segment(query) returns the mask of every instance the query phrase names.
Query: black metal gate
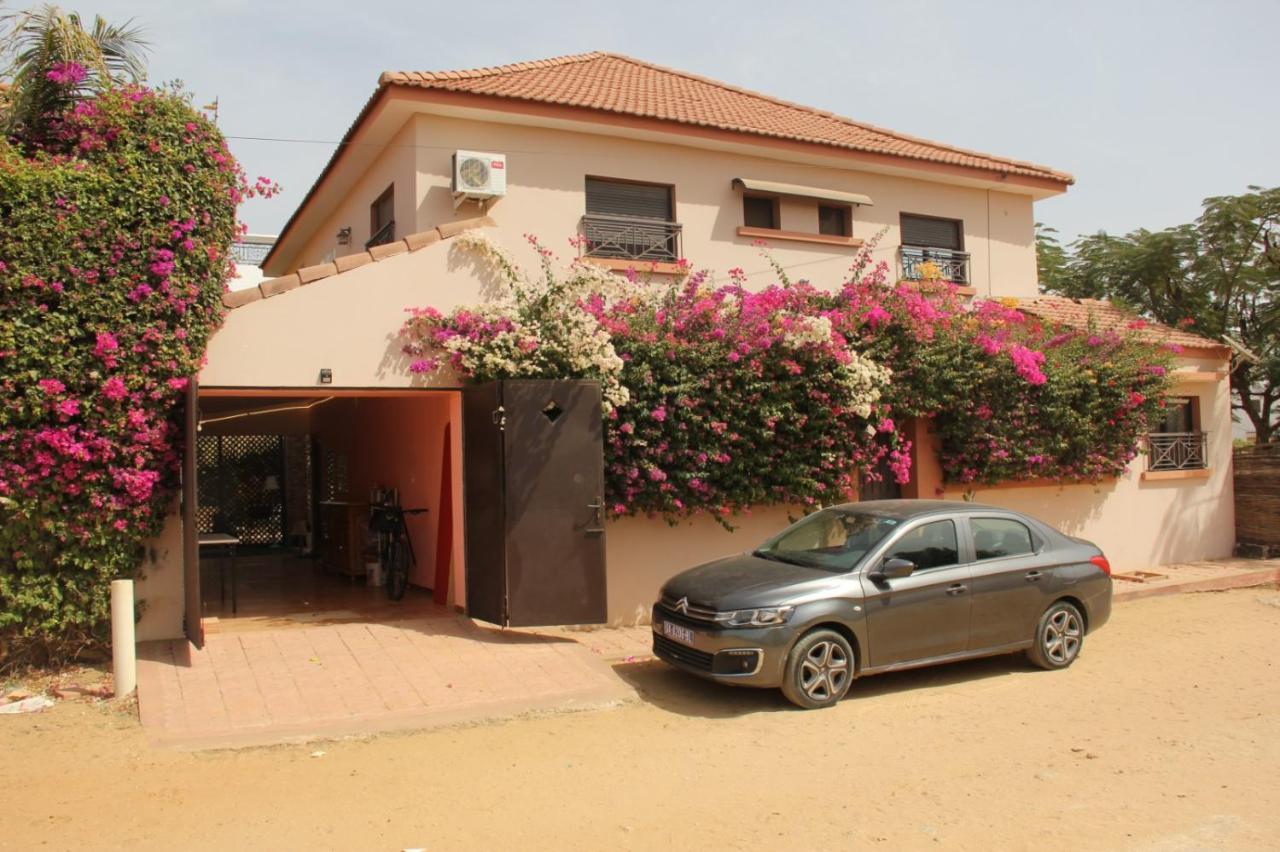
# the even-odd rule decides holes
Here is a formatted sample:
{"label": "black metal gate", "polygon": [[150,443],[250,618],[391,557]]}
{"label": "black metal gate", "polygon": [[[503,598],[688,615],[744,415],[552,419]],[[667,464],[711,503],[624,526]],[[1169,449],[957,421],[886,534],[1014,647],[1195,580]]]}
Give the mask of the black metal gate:
{"label": "black metal gate", "polygon": [[585,381],[509,380],[476,386],[464,390],[464,488],[467,604],[470,616],[502,625],[522,626],[603,623],[607,612],[603,512],[603,439],[599,383]]}
{"label": "black metal gate", "polygon": [[284,442],[282,435],[200,435],[197,445],[198,530],[202,533],[226,533],[238,537],[242,544],[279,545],[285,542],[285,514],[284,510],[285,466]]}

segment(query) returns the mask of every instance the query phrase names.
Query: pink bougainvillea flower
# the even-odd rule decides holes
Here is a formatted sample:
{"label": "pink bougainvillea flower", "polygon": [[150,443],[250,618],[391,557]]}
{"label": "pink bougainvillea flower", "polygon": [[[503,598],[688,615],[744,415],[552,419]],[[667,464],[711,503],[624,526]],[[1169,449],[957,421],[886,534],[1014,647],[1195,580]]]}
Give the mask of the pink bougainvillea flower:
{"label": "pink bougainvillea flower", "polygon": [[88,74],[87,69],[81,64],[74,62],[61,62],[53,65],[46,75],[47,80],[61,86],[74,86],[84,81]]}
{"label": "pink bougainvillea flower", "polygon": [[42,379],[37,383],[40,389],[45,393],[51,395],[61,394],[65,391],[65,387],[64,383],[56,379]]}
{"label": "pink bougainvillea flower", "polygon": [[127,390],[124,381],[118,376],[113,376],[104,383],[102,390],[103,396],[112,401],[119,401],[123,399],[127,396]]}
{"label": "pink bougainvillea flower", "polygon": [[889,312],[879,305],[875,305],[873,308],[863,315],[863,319],[874,331],[882,325],[886,324],[891,320],[892,316]]}

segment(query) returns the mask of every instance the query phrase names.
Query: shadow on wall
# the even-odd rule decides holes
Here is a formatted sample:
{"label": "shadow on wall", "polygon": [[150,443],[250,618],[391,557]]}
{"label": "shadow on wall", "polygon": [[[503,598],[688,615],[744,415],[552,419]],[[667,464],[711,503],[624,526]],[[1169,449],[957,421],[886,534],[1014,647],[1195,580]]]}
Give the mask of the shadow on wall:
{"label": "shadow on wall", "polygon": [[[1039,487],[975,490],[975,502],[1010,509],[1028,514],[1049,523],[1067,535],[1081,535],[1090,524],[1101,516],[1108,501],[1103,495],[1110,496],[1116,489],[1117,481],[1113,480],[1090,485],[1066,485],[1054,488]],[[952,499],[952,493],[959,493],[948,490],[948,499]]]}
{"label": "shadow on wall", "polygon": [[[494,301],[510,293],[501,265],[488,255],[467,247],[455,239],[449,241],[447,267],[449,273],[469,273],[478,283],[481,297],[485,302]],[[375,373],[381,380],[391,376],[408,378],[408,387],[456,387],[464,384],[455,373],[446,369],[428,377],[411,373],[410,366],[416,358],[403,352],[405,340],[400,333],[400,327],[388,330],[384,338],[385,348]],[[404,307],[441,307],[432,297],[431,282],[427,282],[423,297],[414,304]]]}
{"label": "shadow on wall", "polygon": [[[1229,503],[1229,496],[1224,496],[1222,490],[1211,487],[1210,482],[1173,480],[1166,482],[1142,482],[1139,487],[1144,491],[1155,490],[1163,491],[1172,490],[1177,492],[1161,516],[1153,563],[1159,565],[1189,561],[1188,554],[1195,556],[1213,550],[1213,545],[1205,540],[1214,537],[1220,521],[1219,504],[1225,500]],[[1214,558],[1230,556],[1234,537],[1234,526],[1229,517],[1224,525],[1228,530],[1225,549]]]}
{"label": "shadow on wall", "polygon": [[469,247],[465,242],[456,238],[450,241],[448,252],[448,271],[452,273],[469,272],[478,283],[480,296],[485,301],[495,301],[510,295],[510,288],[502,266],[491,254]]}

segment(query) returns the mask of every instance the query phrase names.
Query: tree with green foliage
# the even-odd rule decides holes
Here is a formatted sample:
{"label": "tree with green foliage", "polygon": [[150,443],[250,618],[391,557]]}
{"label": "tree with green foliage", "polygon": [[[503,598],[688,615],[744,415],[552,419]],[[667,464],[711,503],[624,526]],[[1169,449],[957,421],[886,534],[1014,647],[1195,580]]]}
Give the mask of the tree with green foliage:
{"label": "tree with green foliage", "polygon": [[142,82],[146,71],[144,56],[148,48],[142,29],[129,21],[116,26],[95,15],[92,27],[86,30],[80,15],[46,3],[29,11],[0,14],[0,79],[6,82],[5,102],[0,112],[0,132],[32,142],[42,141],[49,118],[60,114],[72,103],[126,82]]}
{"label": "tree with green foliage", "polygon": [[1141,229],[1120,237],[1102,233],[1079,238],[1064,252],[1051,233],[1041,230],[1036,237],[1042,289],[1073,297],[1108,298],[1167,324],[1186,328],[1206,337],[1229,343],[1236,351],[1230,376],[1235,405],[1253,426],[1259,445],[1280,437],[1280,189],[1251,186],[1245,194],[1205,199],[1201,216],[1193,222],[1157,231]]}

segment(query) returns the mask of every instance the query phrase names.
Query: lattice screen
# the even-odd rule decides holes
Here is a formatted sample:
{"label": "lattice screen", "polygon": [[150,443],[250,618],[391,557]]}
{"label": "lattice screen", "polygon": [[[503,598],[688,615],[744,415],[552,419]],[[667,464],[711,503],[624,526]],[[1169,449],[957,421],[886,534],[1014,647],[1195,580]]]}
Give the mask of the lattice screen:
{"label": "lattice screen", "polygon": [[224,532],[237,536],[244,544],[277,545],[285,542],[284,496],[285,478],[283,441],[281,435],[236,435],[226,436],[200,435],[198,442],[198,527],[201,532]]}

